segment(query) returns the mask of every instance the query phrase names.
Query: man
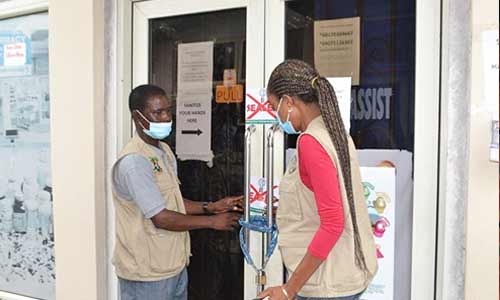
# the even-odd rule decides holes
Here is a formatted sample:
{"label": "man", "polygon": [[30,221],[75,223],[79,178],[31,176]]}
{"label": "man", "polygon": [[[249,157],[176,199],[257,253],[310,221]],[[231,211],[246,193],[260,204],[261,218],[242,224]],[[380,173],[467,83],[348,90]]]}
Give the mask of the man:
{"label": "man", "polygon": [[138,132],[124,148],[113,168],[113,192],[116,215],[116,242],[113,261],[119,281],[121,300],[187,300],[187,274],[186,267],[189,262],[190,250],[189,230],[204,228],[220,230],[232,230],[237,223],[241,209],[242,197],[229,197],[212,203],[191,201],[183,198],[180,191],[176,171],[176,159],[169,146],[161,141],[170,134],[172,124],[171,103],[162,89],[152,85],[141,85],[134,89],[129,96],[129,107]]}

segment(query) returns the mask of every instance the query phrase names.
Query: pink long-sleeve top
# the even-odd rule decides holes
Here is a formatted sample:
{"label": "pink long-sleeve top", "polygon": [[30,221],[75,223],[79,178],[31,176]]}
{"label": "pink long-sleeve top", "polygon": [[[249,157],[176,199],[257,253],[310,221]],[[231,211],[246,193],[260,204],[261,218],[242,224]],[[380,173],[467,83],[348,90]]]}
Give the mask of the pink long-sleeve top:
{"label": "pink long-sleeve top", "polygon": [[326,259],[342,233],[344,229],[344,213],[341,194],[338,181],[337,170],[329,155],[320,143],[316,139],[309,135],[305,134],[300,138],[298,146],[300,177],[305,186],[314,193],[320,221],[320,225],[308,248],[308,252],[312,255],[323,260]]}

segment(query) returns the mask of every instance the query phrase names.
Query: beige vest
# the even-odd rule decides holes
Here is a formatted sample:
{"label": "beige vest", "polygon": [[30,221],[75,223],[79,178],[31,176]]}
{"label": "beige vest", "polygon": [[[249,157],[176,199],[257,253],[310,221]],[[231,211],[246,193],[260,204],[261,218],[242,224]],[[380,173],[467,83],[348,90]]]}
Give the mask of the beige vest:
{"label": "beige vest", "polygon": [[[307,297],[339,297],[353,295],[365,290],[377,270],[376,250],[363,191],[356,151],[351,139],[349,139],[349,147],[351,162],[352,181],[356,212],[362,247],[369,272],[367,273],[359,269],[355,263],[353,228],[344,181],[340,168],[340,164],[333,144],[321,116],[312,121],[308,128],[304,133],[312,136],[323,146],[336,166],[344,210],[345,228],[339,239],[327,258],[300,291],[299,295]],[[299,155],[291,160],[280,185],[280,199],[277,214],[277,222],[279,230],[279,246],[284,263],[290,277],[306,253],[309,245],[320,225],[320,221],[314,195],[301,181],[298,166]]]}
{"label": "beige vest", "polygon": [[[116,214],[116,241],[113,262],[118,276],[125,279],[137,281],[155,281],[173,277],[182,271],[189,262],[190,250],[190,241],[188,232],[174,232],[156,228],[150,219],[145,218],[140,209],[135,202],[120,198],[113,189],[113,195]],[[128,154],[134,153],[142,155],[149,160],[153,157],[158,158],[158,164],[162,171],[154,171],[155,180],[165,201],[168,210],[185,213],[184,202],[179,187],[179,182],[177,177],[169,164],[165,164],[162,159],[157,156],[152,148],[137,135],[125,146],[120,155],[119,159]],[[175,159],[174,155],[167,144],[160,143],[162,149],[166,152],[168,159]]]}

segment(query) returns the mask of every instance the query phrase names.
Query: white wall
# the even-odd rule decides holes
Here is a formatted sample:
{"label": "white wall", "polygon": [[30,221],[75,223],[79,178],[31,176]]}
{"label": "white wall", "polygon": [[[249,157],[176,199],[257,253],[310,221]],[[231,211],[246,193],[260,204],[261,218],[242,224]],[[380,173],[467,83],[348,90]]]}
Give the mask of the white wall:
{"label": "white wall", "polygon": [[75,299],[96,300],[105,299],[106,286],[105,201],[105,173],[104,87],[104,0],[51,0],[49,4],[50,56],[51,107],[52,125],[52,150],[54,198],[56,275],[56,299]]}
{"label": "white wall", "polygon": [[[495,111],[498,119],[498,108],[487,104],[484,98],[484,82],[482,64],[481,34],[485,29],[499,29],[499,0],[472,0],[472,19],[473,23],[472,42],[471,111],[470,119],[469,186],[467,213],[466,244],[465,288],[466,299],[474,300],[479,299],[499,299],[498,273],[499,267],[498,261],[499,253],[498,227],[499,221],[499,191],[498,187],[499,179],[499,165],[488,161],[489,154],[490,130],[493,111]],[[495,99],[498,105],[498,98]]]}

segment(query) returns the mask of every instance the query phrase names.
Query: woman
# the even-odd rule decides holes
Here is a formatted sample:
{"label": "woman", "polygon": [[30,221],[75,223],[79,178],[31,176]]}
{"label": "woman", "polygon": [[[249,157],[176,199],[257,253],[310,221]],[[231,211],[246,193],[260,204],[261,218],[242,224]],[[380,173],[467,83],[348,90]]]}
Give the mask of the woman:
{"label": "woman", "polygon": [[291,160],[280,184],[280,202],[276,217],[279,230],[279,247],[288,275],[288,282],[282,286],[269,288],[258,296],[272,300],[311,299],[358,299],[367,287],[377,270],[376,251],[362,187],[359,167],[354,146],[343,124],[334,90],[326,78],[320,76],[314,68],[304,62],[296,60],[287,60],[279,65],[272,73],[268,85],[268,99],[278,114],[278,119],[284,131],[289,134],[301,133],[297,143],[297,156]]}

